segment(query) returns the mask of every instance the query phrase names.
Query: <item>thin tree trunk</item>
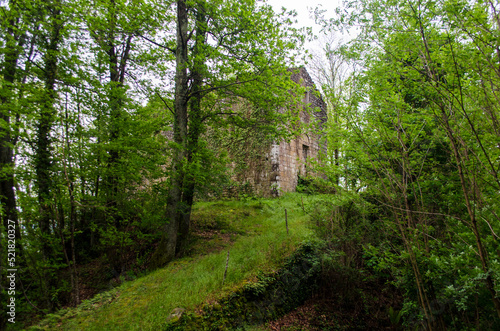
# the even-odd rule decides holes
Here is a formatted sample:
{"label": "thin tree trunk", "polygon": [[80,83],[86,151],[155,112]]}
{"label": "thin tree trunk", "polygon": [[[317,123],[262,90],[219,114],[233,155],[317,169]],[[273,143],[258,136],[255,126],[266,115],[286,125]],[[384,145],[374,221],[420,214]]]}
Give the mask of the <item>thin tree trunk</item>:
{"label": "thin tree trunk", "polygon": [[[62,25],[60,3],[49,5],[51,14],[50,21],[50,30],[47,42],[45,46],[44,63],[44,77],[45,89],[41,105],[39,121],[37,127],[37,138],[35,164],[36,180],[38,191],[38,200],[40,211],[38,222],[42,237],[41,239],[43,259],[47,262],[53,256],[50,242],[51,232],[51,220],[53,220],[54,212],[51,207],[52,198],[51,193],[52,187],[51,170],[52,166],[51,147],[51,139],[50,135],[54,121],[55,113],[54,105],[57,94],[55,90],[58,65],[58,52],[62,37],[61,33]],[[46,284],[44,301],[46,306],[50,309],[52,308],[52,303],[50,295],[51,277],[47,269],[44,274]]]}
{"label": "thin tree trunk", "polygon": [[441,106],[442,118],[446,131],[451,143],[451,145],[456,162],[461,184],[462,192],[464,196],[465,203],[470,219],[470,226],[476,240],[476,243],[481,264],[483,271],[488,275],[485,280],[486,286],[491,295],[498,316],[500,317],[500,300],[497,296],[493,280],[490,274],[487,254],[481,239],[481,235],[477,226],[477,220],[470,200],[469,193],[466,184],[466,180],[464,172],[462,159],[456,139],[452,129],[449,123],[448,116],[443,106]]}
{"label": "thin tree trunk", "polygon": [[[186,157],[188,164],[192,163],[194,154],[198,149],[199,137],[202,131],[202,110],[201,106],[204,64],[205,60],[202,56],[201,49],[206,42],[206,14],[202,4],[197,7],[195,34],[195,42],[192,57],[194,61],[191,71],[191,87],[189,103],[189,129],[187,133],[187,146]],[[189,233],[191,212],[194,201],[195,187],[195,181],[194,174],[187,172],[184,176],[182,198],[182,207],[179,212],[180,212],[179,218],[181,222],[179,226],[179,236],[177,246],[179,251],[182,247],[183,242],[187,237]]]}
{"label": "thin tree trunk", "polygon": [[182,199],[183,182],[184,178],[183,167],[183,163],[186,155],[188,110],[188,16],[188,12],[185,0],[177,0],[177,30],[175,92],[175,98],[174,105],[175,109],[174,128],[173,126],[175,147],[172,160],[170,188],[167,203],[166,219],[167,223],[163,228],[163,236],[160,243],[152,257],[151,263],[153,267],[161,267],[170,261],[175,257],[180,219],[179,218]]}
{"label": "thin tree trunk", "polygon": [[50,205],[51,195],[51,170],[52,166],[51,149],[51,139],[50,134],[54,120],[55,114],[55,110],[54,105],[56,97],[56,91],[55,91],[58,62],[58,51],[61,38],[60,8],[57,5],[52,8],[53,12],[51,19],[51,30],[47,46],[45,50],[44,60],[45,64],[44,71],[45,93],[42,101],[40,117],[37,128],[37,145],[35,165],[36,174],[38,189],[38,200],[40,207],[39,225],[42,233],[42,251],[46,260],[51,254],[51,250],[48,241],[50,234],[50,221],[53,216]]}
{"label": "thin tree trunk", "polygon": [[14,222],[15,226],[15,232],[17,241],[21,239],[14,188],[14,170],[15,166],[13,153],[13,149],[16,139],[12,136],[10,127],[11,117],[14,113],[12,100],[13,90],[13,85],[15,80],[20,50],[23,46],[24,42],[24,36],[19,36],[15,34],[14,29],[18,22],[11,20],[7,29],[5,36],[5,41],[6,45],[3,66],[3,73],[4,83],[0,91],[0,118],[5,124],[0,127],[0,168],[2,172],[2,176],[0,176],[0,202],[3,208],[2,223],[6,229],[9,221]]}

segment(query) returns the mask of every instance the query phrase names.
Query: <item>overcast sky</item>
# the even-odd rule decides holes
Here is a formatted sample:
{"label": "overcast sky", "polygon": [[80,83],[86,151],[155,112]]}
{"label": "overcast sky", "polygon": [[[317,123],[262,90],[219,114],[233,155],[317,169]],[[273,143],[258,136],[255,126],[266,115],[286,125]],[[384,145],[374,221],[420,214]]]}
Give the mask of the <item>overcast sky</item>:
{"label": "overcast sky", "polygon": [[327,17],[332,17],[335,12],[335,8],[341,5],[341,0],[285,0],[287,1],[279,0],[266,0],[273,7],[275,12],[279,12],[282,6],[290,10],[294,9],[298,14],[297,18],[299,26],[306,26],[313,27],[313,30],[316,34],[319,33],[319,27],[315,25],[314,19],[311,17],[310,10],[316,7],[320,6],[328,12],[324,15]]}
{"label": "overcast sky", "polygon": [[320,83],[314,72],[315,72],[313,63],[321,62],[321,58],[324,58],[324,52],[325,42],[332,42],[337,43],[343,41],[345,42],[351,38],[347,35],[324,36],[320,33],[321,27],[315,24],[314,19],[310,12],[315,8],[321,6],[322,9],[327,11],[324,15],[325,18],[331,18],[335,17],[335,8],[342,6],[342,0],[289,0],[285,1],[281,0],[267,0],[267,3],[273,6],[274,12],[280,12],[282,7],[295,10],[298,15],[296,16],[298,27],[313,27],[313,33],[319,38],[316,40],[305,44],[305,48],[314,55],[316,60],[308,59],[306,66],[312,78],[318,86]]}
{"label": "overcast sky", "polygon": [[345,41],[350,39],[350,37],[346,35],[336,35],[334,38],[331,34],[326,37],[320,33],[321,27],[315,24],[314,18],[312,17],[311,10],[317,7],[320,7],[327,12],[324,14],[325,18],[331,18],[335,17],[335,9],[342,6],[342,0],[285,0],[287,1],[279,0],[267,0],[267,3],[271,5],[275,12],[280,12],[282,7],[284,7],[289,10],[295,10],[298,14],[296,18],[298,27],[313,27],[313,32],[318,38],[318,40],[306,43],[305,46],[310,52],[317,55],[321,55],[325,44],[324,44],[326,40],[339,42],[341,40]]}

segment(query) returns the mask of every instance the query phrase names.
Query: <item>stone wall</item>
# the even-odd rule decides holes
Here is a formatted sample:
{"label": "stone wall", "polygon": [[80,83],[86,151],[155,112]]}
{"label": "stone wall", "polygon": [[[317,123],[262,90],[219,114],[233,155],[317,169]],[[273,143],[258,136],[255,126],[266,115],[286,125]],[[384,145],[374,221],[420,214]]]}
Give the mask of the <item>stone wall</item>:
{"label": "stone wall", "polygon": [[[292,80],[299,84],[309,88],[304,96],[304,111],[300,111],[300,116],[302,125],[311,126],[309,130],[289,141],[282,141],[273,145],[270,152],[271,168],[274,177],[271,184],[272,188],[271,195],[277,195],[281,192],[288,192],[295,191],[298,181],[298,176],[317,175],[311,172],[310,166],[311,160],[318,158],[320,151],[326,154],[326,141],[321,133],[327,120],[326,105],[315,88],[314,84],[308,73],[304,68],[300,68],[297,72],[292,75]],[[314,118],[311,122],[311,114]]]}
{"label": "stone wall", "polygon": [[[299,68],[291,75],[292,80],[304,87],[308,88],[303,98],[303,108],[298,110],[301,121],[300,125],[309,129],[303,130],[303,134],[294,137],[288,141],[275,142],[267,146],[259,146],[259,152],[250,154],[249,150],[244,164],[233,164],[233,170],[237,170],[233,179],[238,185],[239,194],[249,189],[251,193],[263,196],[277,196],[284,192],[291,192],[296,190],[299,176],[315,175],[310,168],[311,161],[319,156],[320,152],[326,153],[326,141],[321,133],[327,119],[326,105],[317,91],[311,78],[304,68]],[[250,147],[246,145],[237,147],[240,152]],[[236,191],[229,194],[235,195]]]}
{"label": "stone wall", "polygon": [[271,164],[272,171],[277,173],[276,177],[271,185],[276,188],[277,192],[272,192],[272,196],[280,192],[288,192],[295,191],[298,181],[298,177],[301,176],[313,175],[310,169],[311,160],[317,158],[321,147],[316,139],[312,139],[306,135],[297,137],[289,142],[284,141],[279,144],[273,145],[271,152],[274,156],[272,160],[276,161]]}

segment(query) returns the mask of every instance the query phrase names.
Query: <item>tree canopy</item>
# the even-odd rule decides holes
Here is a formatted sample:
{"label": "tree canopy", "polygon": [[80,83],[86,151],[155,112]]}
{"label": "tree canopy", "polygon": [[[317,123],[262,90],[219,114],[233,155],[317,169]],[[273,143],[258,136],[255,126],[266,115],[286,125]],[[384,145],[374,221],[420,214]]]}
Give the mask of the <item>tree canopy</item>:
{"label": "tree canopy", "polygon": [[[385,1],[344,1],[345,10],[329,20],[319,10],[315,13],[326,29],[339,30],[351,29],[357,31],[357,37],[337,50],[338,57],[355,68],[343,85],[349,93],[342,93],[335,110],[340,116],[345,139],[342,145],[340,162],[334,171],[345,179],[344,189],[358,191],[369,202],[387,212],[387,216],[377,215],[387,240],[397,240],[391,244],[387,241],[371,246],[367,253],[381,270],[391,271],[408,297],[402,311],[409,326],[419,320],[429,329],[442,329],[453,323],[462,323],[459,310],[471,314],[477,309],[486,314],[493,314],[493,321],[499,317],[497,250],[498,216],[498,107],[496,91],[499,85],[499,9],[496,3],[488,1]],[[435,308],[436,303],[443,305],[447,313]],[[474,297],[483,303],[479,304],[470,300]]]}
{"label": "tree canopy", "polygon": [[[31,287],[21,299],[27,306],[48,312],[67,303],[78,304],[80,279],[77,265],[101,256],[110,263],[111,273],[119,274],[127,269],[128,254],[145,254],[150,243],[161,241],[150,265],[161,266],[179,252],[188,233],[190,212],[196,192],[214,184],[212,178],[223,178],[228,165],[215,157],[206,142],[206,130],[236,123],[241,127],[263,128],[277,138],[288,134],[287,122],[294,114],[290,110],[301,94],[300,87],[290,81],[290,67],[296,67],[305,33],[292,27],[294,12],[275,13],[269,5],[256,1],[133,1],[115,0],[77,1],[35,1],[11,0],[1,8],[1,124],[0,144],[1,168],[2,236],[6,235],[9,222],[15,222],[17,262],[25,271],[20,275],[24,288]],[[236,103],[249,105],[246,111],[235,111]],[[7,260],[2,249],[2,267]]]}

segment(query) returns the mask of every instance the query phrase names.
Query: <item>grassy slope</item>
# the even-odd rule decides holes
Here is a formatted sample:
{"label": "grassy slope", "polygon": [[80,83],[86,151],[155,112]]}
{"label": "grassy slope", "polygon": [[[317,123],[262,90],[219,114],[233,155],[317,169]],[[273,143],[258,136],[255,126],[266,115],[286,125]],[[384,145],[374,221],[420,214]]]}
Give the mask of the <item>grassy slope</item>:
{"label": "grassy slope", "polygon": [[[181,307],[191,310],[196,309],[205,303],[221,297],[255,278],[258,272],[275,270],[287,255],[292,252],[300,242],[313,236],[308,226],[308,217],[301,209],[301,196],[297,194],[290,194],[279,199],[271,200],[200,203],[195,206],[193,217],[198,226],[216,229],[220,232],[233,234],[234,243],[227,244],[226,249],[214,249],[213,243],[195,244],[193,251],[199,253],[178,260],[161,269],[141,278],[124,284],[113,291],[101,294],[96,298],[83,303],[80,307],[59,313],[48,318],[39,327],[46,329],[97,330],[144,330],[157,329],[163,325],[174,308]],[[221,286],[228,249],[230,252],[229,268],[226,282]],[[287,208],[290,234],[286,234],[283,214]]]}

